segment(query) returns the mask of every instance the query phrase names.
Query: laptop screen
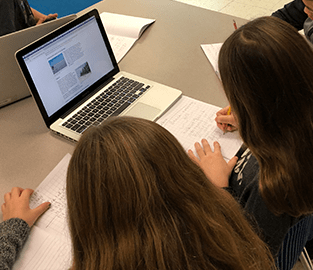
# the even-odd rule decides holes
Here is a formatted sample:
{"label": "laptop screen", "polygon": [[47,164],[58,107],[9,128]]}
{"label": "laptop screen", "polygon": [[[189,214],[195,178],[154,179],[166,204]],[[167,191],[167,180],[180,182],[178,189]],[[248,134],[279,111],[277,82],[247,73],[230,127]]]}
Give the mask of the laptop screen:
{"label": "laptop screen", "polygon": [[22,57],[37,91],[47,115],[49,117],[67,104],[104,76],[112,71],[114,68],[110,55],[95,17],[93,16],[57,36],[36,48],[26,54]]}

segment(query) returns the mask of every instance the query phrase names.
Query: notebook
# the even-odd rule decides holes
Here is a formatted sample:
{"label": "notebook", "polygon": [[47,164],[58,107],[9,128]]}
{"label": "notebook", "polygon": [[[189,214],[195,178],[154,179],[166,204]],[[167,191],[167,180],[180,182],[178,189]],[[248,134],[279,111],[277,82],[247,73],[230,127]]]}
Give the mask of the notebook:
{"label": "notebook", "polygon": [[180,98],[182,92],[178,90],[120,70],[117,63],[97,10],[93,10],[18,51],[16,57],[18,63],[47,127],[58,134],[77,141],[85,130],[92,125],[98,125],[109,117],[120,115],[139,117],[155,121],[159,117]]}
{"label": "notebook", "polygon": [[23,47],[61,26],[72,20],[78,16],[75,15],[69,15],[37,26],[31,27],[15,32],[5,35],[0,37],[0,49],[1,47],[0,62],[1,69],[0,76],[0,83],[1,87],[0,94],[0,107],[2,107],[24,98],[30,96],[30,92],[17,64],[15,58],[15,52]]}

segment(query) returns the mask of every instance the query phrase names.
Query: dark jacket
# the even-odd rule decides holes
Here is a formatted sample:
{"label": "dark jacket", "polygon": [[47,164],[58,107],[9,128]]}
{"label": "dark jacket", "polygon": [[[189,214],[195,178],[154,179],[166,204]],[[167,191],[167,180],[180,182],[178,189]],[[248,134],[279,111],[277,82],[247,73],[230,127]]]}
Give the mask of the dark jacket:
{"label": "dark jacket", "polygon": [[27,27],[35,25],[36,23],[34,16],[27,1],[28,0],[0,0],[0,36],[14,32],[20,30],[27,28]]}
{"label": "dark jacket", "polygon": [[302,0],[295,0],[287,4],[282,8],[273,13],[272,15],[285,21],[293,26],[298,30],[302,30],[305,21],[308,17],[304,10],[305,5],[303,4]]}
{"label": "dark jacket", "polygon": [[262,240],[264,240],[268,245],[274,257],[276,257],[287,233],[291,227],[300,220],[285,214],[278,216],[274,215],[268,208],[261,196],[259,189],[259,165],[256,159],[248,149],[241,148],[239,152],[240,156],[230,178],[230,187],[226,190],[230,191],[235,198],[242,206],[248,218],[257,231],[260,235]]}

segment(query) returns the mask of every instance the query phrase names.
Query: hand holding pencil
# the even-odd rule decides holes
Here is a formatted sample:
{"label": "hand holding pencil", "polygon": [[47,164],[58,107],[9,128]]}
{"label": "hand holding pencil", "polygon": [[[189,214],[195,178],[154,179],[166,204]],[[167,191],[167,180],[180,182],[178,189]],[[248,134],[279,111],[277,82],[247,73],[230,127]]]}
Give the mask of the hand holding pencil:
{"label": "hand holding pencil", "polygon": [[216,116],[215,121],[217,122],[217,126],[225,133],[227,132],[231,132],[237,130],[238,125],[231,111],[231,107],[229,106],[227,106],[216,113]]}

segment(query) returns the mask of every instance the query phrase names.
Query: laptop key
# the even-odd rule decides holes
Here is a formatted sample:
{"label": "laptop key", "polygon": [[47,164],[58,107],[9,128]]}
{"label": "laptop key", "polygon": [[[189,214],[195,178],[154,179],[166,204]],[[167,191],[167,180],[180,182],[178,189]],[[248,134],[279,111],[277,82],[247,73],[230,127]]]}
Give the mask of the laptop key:
{"label": "laptop key", "polygon": [[111,116],[117,116],[118,115],[127,108],[130,104],[131,103],[126,103],[124,104],[114,112]]}
{"label": "laptop key", "polygon": [[75,131],[81,126],[79,124],[75,124],[71,129]]}
{"label": "laptop key", "polygon": [[81,127],[76,130],[76,132],[81,133],[87,129],[87,126],[83,125]]}

